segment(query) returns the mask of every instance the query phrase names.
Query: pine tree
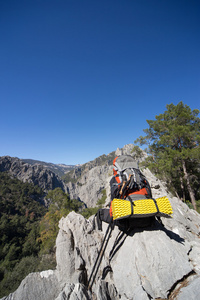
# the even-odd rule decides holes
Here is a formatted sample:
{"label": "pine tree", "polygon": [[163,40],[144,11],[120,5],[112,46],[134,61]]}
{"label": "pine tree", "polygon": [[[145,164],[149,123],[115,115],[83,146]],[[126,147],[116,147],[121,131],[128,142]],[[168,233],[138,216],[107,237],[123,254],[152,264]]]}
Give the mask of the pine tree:
{"label": "pine tree", "polygon": [[177,195],[180,195],[180,198],[184,198],[186,191],[190,197],[194,209],[196,210],[196,206],[194,184],[193,184],[199,175],[200,149],[199,143],[200,141],[200,118],[198,117],[199,111],[198,109],[193,110],[188,106],[181,102],[176,105],[170,104],[166,106],[167,110],[162,114],[155,117],[156,120],[147,120],[149,128],[144,130],[146,136],[140,136],[135,142],[141,145],[147,144],[149,153],[150,154],[149,161],[152,168],[166,180],[173,188]]}

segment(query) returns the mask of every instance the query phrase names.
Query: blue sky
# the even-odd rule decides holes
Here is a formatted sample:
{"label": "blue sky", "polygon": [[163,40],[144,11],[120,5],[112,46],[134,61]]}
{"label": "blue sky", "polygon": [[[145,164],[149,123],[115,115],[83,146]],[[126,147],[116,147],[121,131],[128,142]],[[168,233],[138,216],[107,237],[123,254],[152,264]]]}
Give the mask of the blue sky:
{"label": "blue sky", "polygon": [[0,156],[8,155],[23,158],[29,158],[56,163],[75,164],[87,162],[103,154],[107,154],[132,142],[143,133],[143,129],[148,127],[146,120],[154,120],[155,116],[166,111],[166,105],[172,103],[177,104],[182,101],[193,109],[199,108],[200,82],[200,2],[190,0],[59,0],[5,0],[0,0]]}

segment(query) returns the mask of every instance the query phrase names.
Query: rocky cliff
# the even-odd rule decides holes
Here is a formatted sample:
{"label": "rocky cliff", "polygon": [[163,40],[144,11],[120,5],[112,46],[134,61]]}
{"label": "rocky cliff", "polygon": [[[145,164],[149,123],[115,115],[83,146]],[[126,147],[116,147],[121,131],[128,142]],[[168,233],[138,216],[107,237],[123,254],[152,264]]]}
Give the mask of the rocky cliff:
{"label": "rocky cliff", "polygon": [[97,202],[102,196],[102,191],[106,185],[108,176],[112,174],[112,163],[115,156],[115,151],[107,155],[103,155],[69,172],[65,178],[64,183],[65,181],[65,191],[69,194],[71,199],[78,199],[85,203],[87,207],[95,207]]}
{"label": "rocky cliff", "polygon": [[56,187],[60,187],[64,190],[64,186],[62,181],[55,173],[41,165],[37,164],[33,165],[26,163],[21,160],[17,158],[6,156],[2,157],[0,157],[0,172],[2,172],[6,171],[11,175],[18,178],[20,180],[24,182],[28,182],[37,185],[43,189],[45,193],[49,190],[55,189]]}
{"label": "rocky cliff", "polygon": [[[87,163],[80,167],[73,170],[68,173],[65,182],[65,191],[69,194],[71,199],[78,199],[85,203],[89,207],[95,207],[97,203],[98,199],[102,198],[102,190],[106,188],[107,202],[111,201],[110,200],[110,189],[109,182],[112,176],[113,172],[112,173],[113,165],[113,160],[116,156],[121,155],[134,155],[133,149],[135,145],[131,144],[126,144],[123,148],[119,148],[115,151],[110,153],[107,155],[103,155],[92,161]],[[145,151],[143,154],[138,160],[139,162],[143,160],[145,156]]]}
{"label": "rocky cliff", "polygon": [[[72,211],[66,218],[62,218],[59,223],[59,231],[56,242],[56,255],[57,265],[56,270],[51,270],[29,274],[22,282],[18,289],[3,300],[20,300],[24,299],[33,300],[62,300],[66,299],[73,300],[94,299],[98,300],[117,299],[128,299],[141,300],[158,299],[195,300],[200,299],[200,215],[179,200],[168,194],[163,184],[148,170],[143,171],[150,183],[154,197],[167,195],[170,200],[174,212],[172,219],[161,218],[163,225],[157,222],[151,227],[142,229],[136,228],[127,234],[122,232],[115,226],[109,241],[91,291],[87,289],[87,283],[107,228],[107,224],[103,224],[103,231],[99,231],[95,225],[94,216],[88,220]],[[104,183],[104,188],[109,189],[109,171]],[[87,192],[90,193],[90,187]]]}

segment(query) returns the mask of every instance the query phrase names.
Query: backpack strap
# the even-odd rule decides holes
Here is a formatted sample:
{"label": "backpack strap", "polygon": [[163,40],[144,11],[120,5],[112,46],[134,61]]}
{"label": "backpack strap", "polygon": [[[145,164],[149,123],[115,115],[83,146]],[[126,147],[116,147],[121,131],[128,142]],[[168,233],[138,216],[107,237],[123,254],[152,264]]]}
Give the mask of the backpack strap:
{"label": "backpack strap", "polygon": [[152,198],[154,202],[158,213],[160,212],[158,207],[156,199],[152,197]]}
{"label": "backpack strap", "polygon": [[131,214],[132,216],[134,211],[133,206],[133,202],[131,198],[131,197],[128,196],[127,198],[130,202],[131,206]]}

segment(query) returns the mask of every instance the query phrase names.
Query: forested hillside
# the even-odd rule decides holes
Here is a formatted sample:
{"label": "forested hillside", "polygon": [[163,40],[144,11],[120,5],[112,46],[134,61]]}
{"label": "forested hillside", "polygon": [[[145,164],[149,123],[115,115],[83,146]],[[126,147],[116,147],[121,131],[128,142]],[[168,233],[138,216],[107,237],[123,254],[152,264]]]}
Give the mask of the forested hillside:
{"label": "forested hillside", "polygon": [[25,274],[35,270],[35,258],[39,252],[40,246],[37,240],[39,233],[39,222],[46,212],[45,207],[40,204],[37,200],[42,196],[43,192],[40,188],[31,184],[22,182],[16,178],[12,178],[3,171],[0,175],[0,229],[1,233],[0,238],[0,277],[1,281],[0,286],[1,295],[5,294],[5,292],[15,289]]}
{"label": "forested hillside", "polygon": [[77,211],[80,206],[80,202],[74,200],[70,200],[68,195],[63,192],[60,188],[56,188],[54,191],[50,191],[46,197],[52,202],[48,210],[38,201],[44,194],[42,189],[29,183],[24,183],[16,178],[13,178],[5,172],[0,172],[0,258],[0,297],[4,296],[15,290],[24,277],[31,272],[44,270],[55,267],[55,241],[58,230],[58,222],[61,217],[66,215],[72,210]]}

